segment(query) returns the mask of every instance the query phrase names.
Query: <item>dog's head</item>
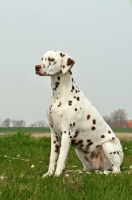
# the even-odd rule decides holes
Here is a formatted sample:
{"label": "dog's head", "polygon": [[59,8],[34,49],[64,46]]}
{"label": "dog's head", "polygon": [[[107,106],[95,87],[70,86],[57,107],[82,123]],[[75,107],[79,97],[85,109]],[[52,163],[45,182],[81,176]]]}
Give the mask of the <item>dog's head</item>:
{"label": "dog's head", "polygon": [[63,53],[59,51],[49,51],[43,55],[41,63],[35,66],[36,74],[40,75],[41,76],[51,76],[61,72],[64,74],[65,74],[71,69],[74,64],[75,63],[73,59],[65,53]]}

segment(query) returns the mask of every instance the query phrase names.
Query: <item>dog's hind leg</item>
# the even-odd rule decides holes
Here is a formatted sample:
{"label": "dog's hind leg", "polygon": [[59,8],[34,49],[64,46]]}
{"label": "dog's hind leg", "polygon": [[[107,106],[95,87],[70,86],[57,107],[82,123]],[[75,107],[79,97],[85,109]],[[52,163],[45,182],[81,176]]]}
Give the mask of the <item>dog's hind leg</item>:
{"label": "dog's hind leg", "polygon": [[84,157],[86,156],[77,149],[75,150],[77,155],[81,162],[83,166],[83,171],[92,171],[93,170],[92,166],[89,161],[87,157]]}
{"label": "dog's hind leg", "polygon": [[120,173],[120,165],[122,164],[124,153],[123,155],[122,147],[119,140],[117,139],[119,138],[114,138],[114,139],[110,141],[103,144],[102,145],[103,150],[105,158],[104,157],[104,161],[106,158],[107,164],[106,166],[104,163],[104,170],[108,170],[108,168],[112,169],[113,173]]}

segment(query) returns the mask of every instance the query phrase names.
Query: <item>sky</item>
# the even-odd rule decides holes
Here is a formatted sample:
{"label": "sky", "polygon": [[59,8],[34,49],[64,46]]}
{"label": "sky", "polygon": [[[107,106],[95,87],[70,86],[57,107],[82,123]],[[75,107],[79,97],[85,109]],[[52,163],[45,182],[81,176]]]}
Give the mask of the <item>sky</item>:
{"label": "sky", "polygon": [[47,116],[47,109],[52,94],[51,89],[50,77],[40,77],[35,74],[35,65],[39,63],[43,54],[50,50],[59,50],[70,55],[75,61],[74,67],[72,68],[73,76],[77,85],[83,92],[87,98],[91,101],[102,116],[108,115],[115,110],[119,109],[125,109],[128,114],[128,118],[132,120],[132,5],[131,0],[97,0],[91,1],[69,0],[65,1],[59,0],[11,0],[1,1],[0,12],[0,117],[2,121],[6,118],[26,120],[27,126],[36,121],[43,120],[48,123]]}

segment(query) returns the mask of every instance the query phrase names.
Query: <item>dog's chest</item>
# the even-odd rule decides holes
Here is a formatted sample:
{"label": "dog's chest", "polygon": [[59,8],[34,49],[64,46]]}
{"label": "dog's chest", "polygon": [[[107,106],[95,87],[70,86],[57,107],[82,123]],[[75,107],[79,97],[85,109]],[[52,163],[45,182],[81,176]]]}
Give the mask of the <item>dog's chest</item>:
{"label": "dog's chest", "polygon": [[57,99],[58,100],[52,99],[50,105],[48,109],[48,116],[49,122],[52,128],[54,125],[54,127],[58,127],[59,128],[61,124],[61,120],[62,112],[63,112],[61,106],[62,102],[61,101]]}

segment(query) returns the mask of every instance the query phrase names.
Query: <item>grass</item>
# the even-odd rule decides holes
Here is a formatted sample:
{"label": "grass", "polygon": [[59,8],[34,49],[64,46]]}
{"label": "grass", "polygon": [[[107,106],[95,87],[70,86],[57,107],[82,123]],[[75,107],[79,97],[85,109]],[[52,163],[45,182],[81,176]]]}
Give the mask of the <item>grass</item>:
{"label": "grass", "polygon": [[122,128],[118,127],[120,128],[113,128],[113,131],[116,133],[132,133],[132,128]]}
{"label": "grass", "polygon": [[50,152],[50,138],[43,138],[35,139],[31,137],[29,133],[25,133],[24,131],[18,131],[17,134],[7,136],[3,137],[0,137],[0,148],[1,146],[0,155],[0,199],[3,200],[56,200],[96,200],[131,200],[132,188],[132,169],[128,167],[132,166],[132,141],[122,141],[123,146],[125,155],[124,161],[122,165],[122,173],[118,175],[112,174],[108,175],[92,173],[78,173],[80,172],[70,173],[68,177],[66,171],[67,170],[75,169],[72,167],[77,165],[76,169],[81,169],[82,165],[76,155],[73,147],[70,148],[66,165],[66,169],[63,174],[59,177],[48,177],[44,179],[41,178],[43,173],[47,172],[48,168]]}
{"label": "grass", "polygon": [[0,133],[11,133],[21,131],[27,132],[32,133],[30,132],[35,133],[50,133],[50,131],[49,127],[0,127]]}
{"label": "grass", "polygon": [[[20,130],[27,132],[34,133],[50,133],[50,131],[49,127],[0,127],[0,133],[9,133],[16,132]],[[132,128],[113,128],[113,131],[116,133],[132,133]]]}

